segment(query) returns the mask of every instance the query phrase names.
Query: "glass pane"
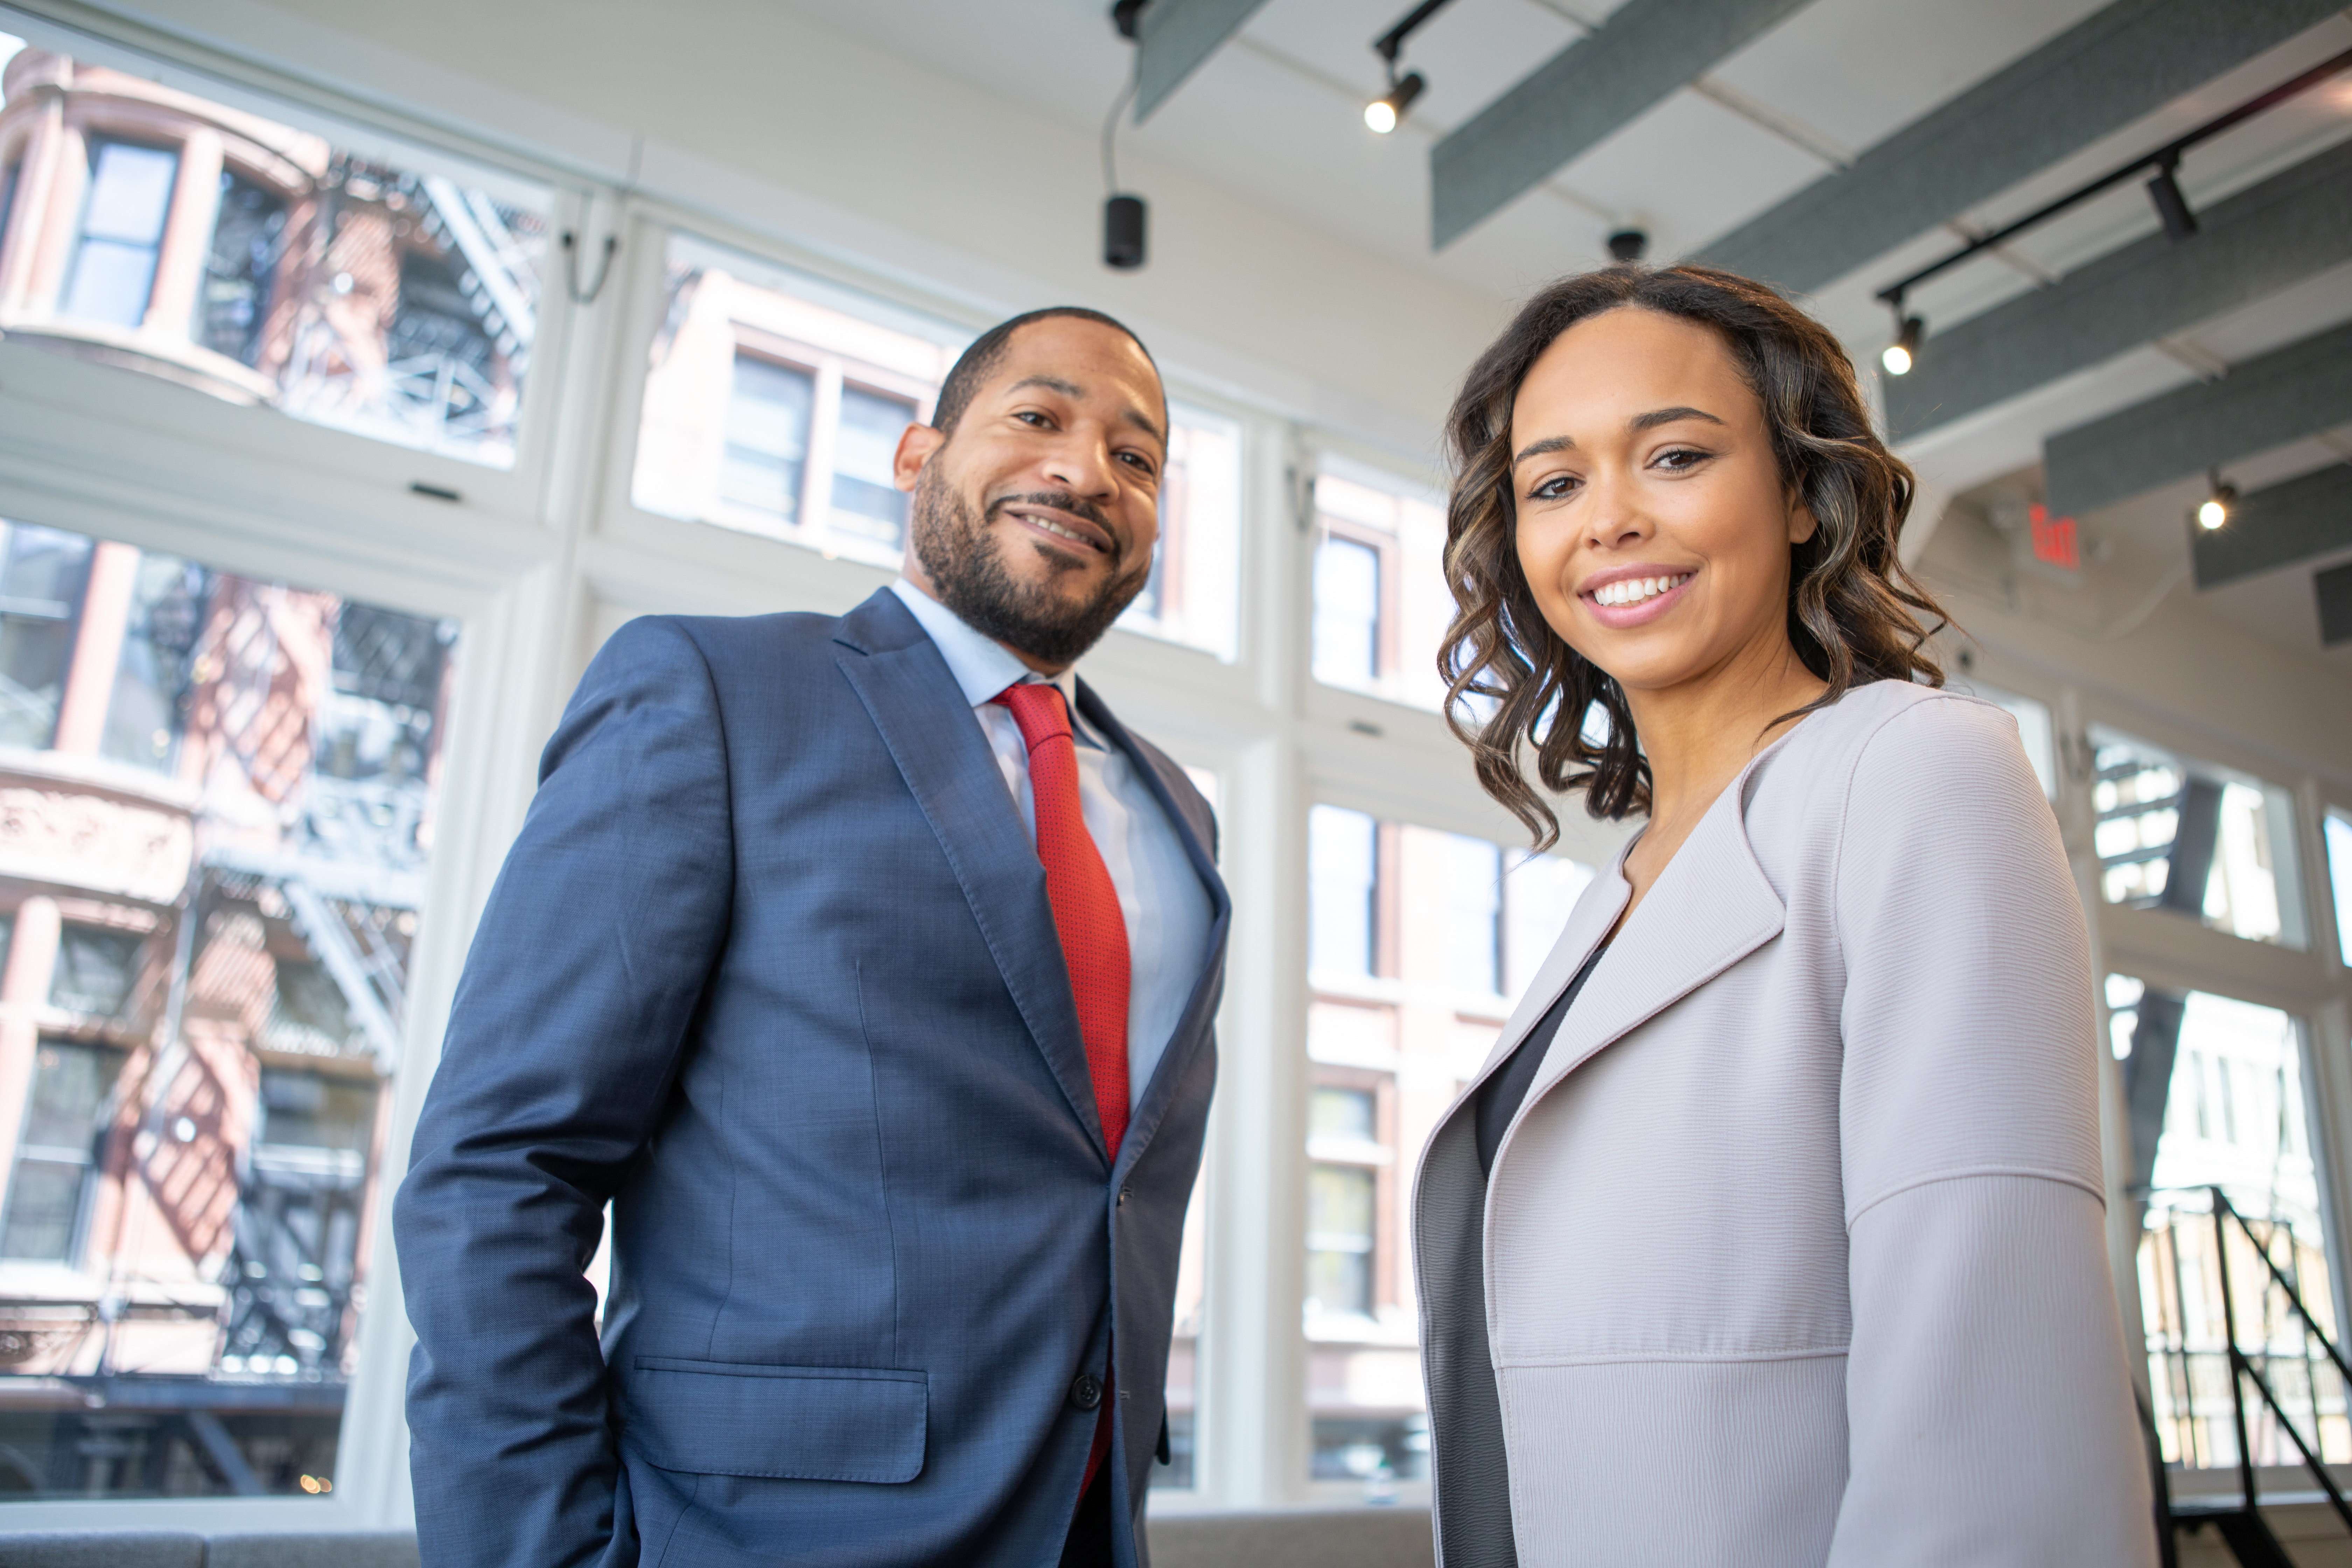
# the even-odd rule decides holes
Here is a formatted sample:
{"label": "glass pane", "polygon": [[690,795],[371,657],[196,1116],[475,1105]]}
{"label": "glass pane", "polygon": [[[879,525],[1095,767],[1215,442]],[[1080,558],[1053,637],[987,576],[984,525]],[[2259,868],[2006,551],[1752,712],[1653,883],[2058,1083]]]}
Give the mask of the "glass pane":
{"label": "glass pane", "polygon": [[51,1006],[108,1019],[118,1019],[129,1006],[139,974],[139,960],[145,938],[133,932],[68,924],[61,928],[58,954],[52,970],[48,998]]}
{"label": "glass pane", "polygon": [[[667,246],[668,306],[650,348],[632,489],[634,505],[657,514],[752,531],[888,568],[898,564],[907,500],[891,484],[891,458],[905,426],[928,415],[929,401],[971,333],[877,298],[673,232]],[[821,498],[814,516],[802,516],[803,494]],[[814,454],[823,471],[803,469]]]}
{"label": "glass pane", "polygon": [[0,522],[0,743],[38,749],[47,747],[52,740],[72,644],[73,626],[91,554],[90,542],[83,537],[35,527]]}
{"label": "glass pane", "polygon": [[2242,938],[2300,948],[2308,944],[2300,891],[2292,795],[2283,788],[2204,762],[2176,755],[2132,737],[2093,725],[2095,848],[2100,862],[2102,896],[2108,902],[2187,913],[2210,927]]}
{"label": "glass pane", "polygon": [[202,567],[176,557],[143,552],[139,558],[131,595],[129,616],[101,745],[103,755],[168,776],[176,771],[179,746],[194,678],[192,658],[212,591],[211,577]]}
{"label": "glass pane", "polygon": [[1319,804],[1311,808],[1309,825],[1309,966],[1312,973],[1335,976],[1370,976],[1375,971],[1377,877],[1377,825],[1369,816]]}
{"label": "glass pane", "polygon": [[[59,664],[48,704],[68,715],[58,742],[81,748],[8,776],[22,828],[0,845],[0,905],[16,905],[13,964],[0,968],[0,1030],[56,998],[38,1062],[18,1067],[0,1037],[0,1069],[28,1073],[29,1122],[0,1131],[12,1188],[1,1246],[68,1265],[0,1283],[0,1489],[74,1497],[330,1493],[365,1302],[368,1218],[381,1207],[379,1153],[430,848],[457,630],[455,624],[106,543],[75,536],[11,527],[6,603],[58,598],[40,625],[122,627],[120,643]],[[15,549],[38,536],[46,554]]]}
{"label": "glass pane", "polygon": [[1118,621],[1120,626],[1204,649],[1230,661],[1237,655],[1242,429],[1238,422],[1179,404],[1171,404],[1168,458],[1162,472],[1160,500],[1160,533],[1149,584]]}
{"label": "glass pane", "polygon": [[[40,327],[26,342],[163,377],[243,404],[263,403],[302,419],[501,468],[512,465],[520,400],[533,342],[550,193],[484,168],[462,171],[437,153],[359,143],[369,137],[313,122],[299,110],[266,119],[136,74],[29,49],[16,74],[36,73],[69,126],[137,125],[140,143],[96,136],[89,143],[86,196],[69,234],[43,235],[48,214],[16,214],[9,246],[53,244],[72,256],[63,279],[43,283],[39,268],[22,312]],[[21,188],[84,188],[71,135],[30,140],[23,157],[55,161],[19,171]],[[205,225],[204,245],[163,246],[174,223]],[[122,332],[146,325],[132,345]]]}
{"label": "glass pane", "polygon": [[1313,1091],[1310,1103],[1309,1138],[1369,1142],[1376,1142],[1376,1096],[1372,1091],[1345,1089],[1318,1088]]}
{"label": "glass pane", "polygon": [[205,347],[251,367],[259,363],[265,326],[280,268],[286,235],[287,203],[281,195],[230,171],[220,176],[219,209],[197,305],[194,338]]}
{"label": "glass pane", "polygon": [[1381,558],[1377,547],[1349,538],[1327,534],[1318,545],[1315,566],[1313,625],[1313,669],[1317,680],[1361,690],[1376,688],[1381,675]]}
{"label": "glass pane", "polygon": [[2347,968],[2352,968],[2352,819],[2331,812],[2324,818],[2324,835],[2328,863],[2331,900],[2342,960]]}
{"label": "glass pane", "polygon": [[97,142],[91,147],[89,187],[73,270],[60,310],[67,317],[124,328],[136,328],[143,321],[151,298],[161,237],[170,207],[179,163],[176,153],[121,142]]}
{"label": "glass pane", "polygon": [[[1576,900],[1596,874],[1590,866],[1318,804],[1309,818],[1309,1003],[1306,1045],[1316,1076],[1307,1110],[1306,1152],[1309,1164],[1307,1334],[1314,1479],[1362,1483],[1368,1500],[1391,1500],[1394,1481],[1425,1477],[1428,1438],[1418,1350],[1418,1311],[1409,1264],[1411,1164],[1432,1128],[1490,1052],[1509,1005],[1502,991],[1523,991],[1552,948]],[[1375,936],[1384,973],[1374,973]]]}
{"label": "glass pane", "polygon": [[726,443],[719,490],[724,500],[790,522],[798,518],[814,396],[814,383],[806,372],[740,353],[734,358],[732,393],[726,409]]}
{"label": "glass pane", "polygon": [[[5,258],[10,229],[11,217],[21,173],[21,163],[12,162],[0,168],[0,258]],[[8,53],[5,37],[0,37],[0,64],[5,64]]]}
{"label": "glass pane", "polygon": [[1317,680],[1434,710],[1440,709],[1444,692],[1434,663],[1454,608],[1442,570],[1445,520],[1442,507],[1367,470],[1352,470],[1349,478],[1326,471],[1316,479],[1315,504],[1322,525],[1316,566],[1314,672]]}
{"label": "glass pane", "polygon": [[1152,1466],[1148,1485],[1156,1489],[1188,1489],[1198,1486],[1198,1373],[1201,1346],[1205,1326],[1205,1247],[1207,1170],[1205,1162],[1187,1207],[1181,1241],[1173,1311],[1173,1332],[1165,1392],[1170,1452],[1169,1464]]}
{"label": "glass pane", "polygon": [[[2162,990],[2125,975],[2106,980],[2115,1051],[2122,1058],[2134,1131],[2135,1189],[2149,1192],[2139,1253],[2140,1293],[2158,1430],[2167,1461],[2192,1468],[2226,1468],[2237,1464],[2236,1422],[2226,1356],[2229,1318],[2223,1310],[2222,1272],[2226,1267],[2239,1350],[2255,1360],[2295,1429],[2332,1463],[2352,1458],[2344,1387],[2311,1332],[2339,1338],[2329,1268],[2332,1243],[2310,1137],[2303,1035],[2299,1022],[2281,1011],[2211,994]],[[2248,1390],[2249,1439],[2258,1464],[2297,1463],[2277,1415]],[[2216,1214],[2216,1188],[2231,1212]]]}
{"label": "glass pane", "polygon": [[845,385],[841,392],[839,420],[833,456],[832,529],[864,538],[877,545],[894,550],[902,546],[908,498],[894,487],[895,455],[900,437],[917,416],[914,403]]}

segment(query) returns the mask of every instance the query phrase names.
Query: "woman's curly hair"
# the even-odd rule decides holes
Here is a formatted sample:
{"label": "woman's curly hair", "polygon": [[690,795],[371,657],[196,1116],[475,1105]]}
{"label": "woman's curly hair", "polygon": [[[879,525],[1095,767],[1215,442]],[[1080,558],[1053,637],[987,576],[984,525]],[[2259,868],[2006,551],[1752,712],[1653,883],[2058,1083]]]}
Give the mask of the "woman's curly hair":
{"label": "woman's curly hair", "polygon": [[[1523,770],[1523,750],[1533,749],[1534,778],[1554,795],[1581,788],[1592,816],[1614,820],[1649,808],[1651,778],[1624,696],[1613,679],[1574,650],[1544,619],[1518,561],[1511,470],[1511,411],[1521,385],[1538,358],[1574,323],[1628,305],[1700,323],[1718,332],[1762,406],[1780,473],[1819,524],[1811,538],[1793,546],[1787,629],[1800,659],[1829,689],[1790,719],[1834,702],[1854,686],[1886,678],[1940,685],[1944,676],[1923,645],[1950,620],[1899,561],[1895,545],[1916,489],[1913,473],[1874,432],[1850,359],[1826,329],[1768,287],[1721,269],[1686,264],[1659,269],[1626,264],[1559,280],[1535,296],[1472,368],[1447,419],[1445,440],[1453,474],[1444,570],[1459,608],[1439,655],[1449,725],[1472,751],[1480,784],[1527,826],[1540,849],[1557,841],[1558,817]],[[1597,702],[1607,717],[1607,736],[1597,745],[1583,734],[1588,710]],[[1483,723],[1465,719],[1491,703]]]}

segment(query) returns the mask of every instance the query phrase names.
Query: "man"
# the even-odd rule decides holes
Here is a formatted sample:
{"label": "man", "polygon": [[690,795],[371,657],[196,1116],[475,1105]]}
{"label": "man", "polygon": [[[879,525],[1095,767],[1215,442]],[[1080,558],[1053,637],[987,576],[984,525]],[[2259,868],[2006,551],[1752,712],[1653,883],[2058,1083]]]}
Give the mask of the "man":
{"label": "man", "polygon": [[[419,1534],[427,1564],[1139,1565],[1147,1469],[1167,1449],[1162,1397],[1182,1216],[1201,1157],[1229,904],[1213,866],[1213,818],[1179,766],[1127,731],[1069,668],[1146,583],[1168,417],[1156,366],[1129,331],[1094,311],[1063,308],[1015,318],[978,339],[943,384],[934,422],[901,437],[896,478],[914,497],[906,575],[845,616],[638,619],[598,654],[543,756],[541,788],[477,935],[394,1215],[404,1291],[418,1337],[408,1398]],[[612,1203],[613,1268],[601,1349],[583,1272]]]}

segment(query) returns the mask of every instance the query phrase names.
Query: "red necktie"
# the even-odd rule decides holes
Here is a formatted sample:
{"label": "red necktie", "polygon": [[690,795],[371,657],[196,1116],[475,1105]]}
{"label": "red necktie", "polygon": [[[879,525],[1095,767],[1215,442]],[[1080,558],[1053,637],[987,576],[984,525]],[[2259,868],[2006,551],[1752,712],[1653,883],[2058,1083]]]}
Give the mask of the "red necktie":
{"label": "red necktie", "polygon": [[[1115,1164],[1129,1119],[1128,1026],[1130,973],[1129,940],[1117,890],[1082,816],[1074,738],[1062,692],[1051,684],[1024,682],[1008,688],[992,700],[1010,710],[1027,747],[1037,851],[1045,872],[1049,902],[1070,979],[1105,1144]],[[1104,1379],[1103,1403],[1081,1489],[1082,1500],[1109,1449],[1117,1399],[1112,1378]]]}

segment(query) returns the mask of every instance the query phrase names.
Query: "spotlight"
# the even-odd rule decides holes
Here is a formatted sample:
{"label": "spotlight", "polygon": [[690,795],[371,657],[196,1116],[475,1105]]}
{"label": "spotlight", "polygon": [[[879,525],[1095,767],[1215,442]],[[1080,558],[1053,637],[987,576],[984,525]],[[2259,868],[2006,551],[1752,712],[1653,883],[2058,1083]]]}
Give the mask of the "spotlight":
{"label": "spotlight", "polygon": [[1411,72],[1393,83],[1389,92],[1367,104],[1364,112],[1365,124],[1374,132],[1385,135],[1392,132],[1426,85],[1424,79],[1418,72]]}
{"label": "spotlight", "polygon": [[2197,509],[2196,517],[2199,526],[2208,531],[2219,531],[2229,521],[2238,493],[2236,487],[2221,480],[2217,472],[2212,479],[2208,497]]}
{"label": "spotlight", "polygon": [[2168,241],[2178,244],[2198,234],[2199,225],[2176,181],[2177,161],[2163,165],[2156,175],[2146,183],[2145,187],[2158,215]]}
{"label": "spotlight", "polygon": [[1643,229],[1629,226],[1616,230],[1607,236],[1606,244],[1612,259],[1619,264],[1628,264],[1640,261],[1645,254],[1649,237]]}
{"label": "spotlight", "polygon": [[1918,315],[1900,317],[1896,338],[1882,352],[1882,364],[1888,374],[1897,376],[1907,374],[1913,367],[1918,348],[1924,335],[1924,321]]}
{"label": "spotlight", "polygon": [[1143,266],[1147,258],[1147,205],[1142,198],[1129,195],[1109,196],[1104,206],[1104,264],[1118,269],[1132,269]]}

